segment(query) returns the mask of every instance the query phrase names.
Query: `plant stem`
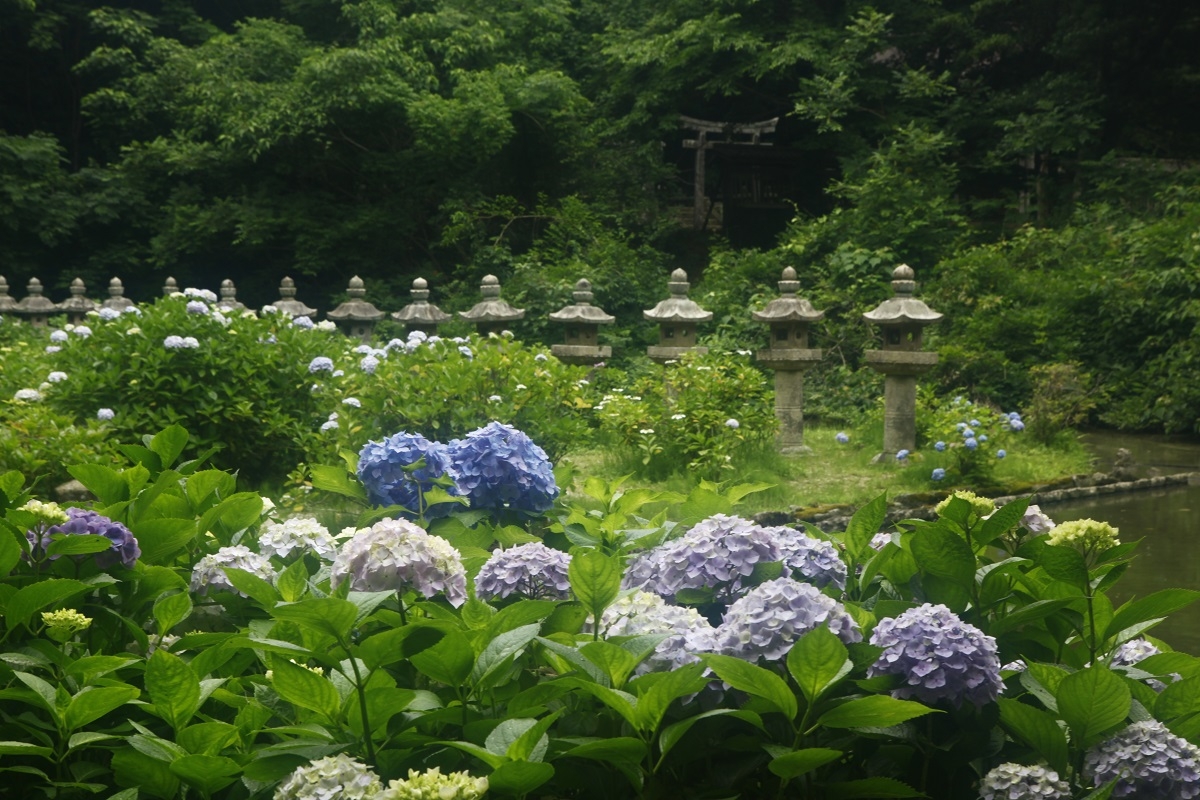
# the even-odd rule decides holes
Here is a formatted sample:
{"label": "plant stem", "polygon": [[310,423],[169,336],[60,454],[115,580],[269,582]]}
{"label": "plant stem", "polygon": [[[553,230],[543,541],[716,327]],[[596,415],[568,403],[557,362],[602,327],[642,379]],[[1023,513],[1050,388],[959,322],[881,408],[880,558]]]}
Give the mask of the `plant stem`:
{"label": "plant stem", "polygon": [[368,706],[365,697],[365,687],[356,659],[347,644],[339,640],[339,644],[348,655],[355,678],[355,689],[358,696],[363,729],[364,746],[368,763],[375,764],[375,753],[371,726],[369,720]]}

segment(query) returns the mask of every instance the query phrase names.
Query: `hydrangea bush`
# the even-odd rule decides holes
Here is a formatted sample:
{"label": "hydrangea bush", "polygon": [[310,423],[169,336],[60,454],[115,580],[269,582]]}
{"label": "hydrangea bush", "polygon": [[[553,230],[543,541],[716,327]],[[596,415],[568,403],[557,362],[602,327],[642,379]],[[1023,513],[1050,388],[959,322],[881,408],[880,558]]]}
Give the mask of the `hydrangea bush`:
{"label": "hydrangea bush", "polygon": [[[620,482],[585,481],[589,505],[560,494],[549,508],[498,524],[491,511],[452,504],[446,516],[402,518],[385,493],[371,494],[344,465],[318,472],[324,484],[363,505],[359,521],[336,536],[312,518],[289,518],[223,471],[187,459],[188,432],[170,427],[120,451],[123,464],[70,467],[97,499],[67,509],[34,498],[20,473],[0,473],[0,752],[12,796],[314,800],[475,800],[484,796],[596,800],[618,797],[928,797],[934,800],[1200,796],[1197,754],[1200,659],[1143,637],[1165,616],[1199,597],[1200,591],[1165,590],[1118,605],[1105,595],[1136,550],[1101,522],[1053,523],[1022,499],[1001,506],[964,491],[939,504],[935,519],[887,524],[883,497],[859,509],[842,532],[760,526],[736,515],[737,502],[757,487],[703,483],[687,497],[624,490]],[[490,493],[547,494],[512,428],[475,437],[494,449],[464,456],[507,467],[487,472]]]}

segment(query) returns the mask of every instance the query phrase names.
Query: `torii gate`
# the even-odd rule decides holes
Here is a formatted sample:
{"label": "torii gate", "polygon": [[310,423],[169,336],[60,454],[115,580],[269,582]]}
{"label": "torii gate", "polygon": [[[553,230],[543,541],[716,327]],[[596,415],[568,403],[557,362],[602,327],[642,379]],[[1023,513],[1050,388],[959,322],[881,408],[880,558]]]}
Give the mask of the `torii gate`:
{"label": "torii gate", "polygon": [[[705,193],[705,151],[715,144],[736,144],[754,146],[771,146],[771,142],[761,142],[762,135],[774,133],[779,119],[778,117],[759,122],[747,123],[729,123],[703,120],[680,115],[681,128],[697,131],[697,138],[684,140],[682,144],[685,148],[696,149],[695,165],[693,225],[696,230],[703,230],[707,222],[708,210]],[[710,133],[724,137],[713,142],[709,139]],[[738,139],[737,136],[748,136],[749,140]]]}

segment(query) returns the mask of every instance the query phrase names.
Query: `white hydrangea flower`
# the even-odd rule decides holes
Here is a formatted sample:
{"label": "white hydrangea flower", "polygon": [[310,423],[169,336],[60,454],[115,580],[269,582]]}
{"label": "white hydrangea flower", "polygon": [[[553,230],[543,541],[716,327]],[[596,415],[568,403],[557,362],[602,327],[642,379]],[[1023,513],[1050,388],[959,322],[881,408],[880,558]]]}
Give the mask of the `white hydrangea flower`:
{"label": "white hydrangea flower", "polygon": [[201,558],[193,569],[191,580],[191,590],[198,594],[204,595],[214,591],[228,591],[240,594],[229,581],[224,571],[224,567],[232,567],[250,572],[273,584],[275,576],[274,571],[267,557],[254,552],[244,545],[235,545],[221,548],[215,553]]}
{"label": "white hydrangea flower", "polygon": [[338,754],[320,759],[298,768],[276,789],[273,800],[369,800],[377,796],[382,789],[382,784],[378,776],[367,766],[344,754]]}
{"label": "white hydrangea flower", "polygon": [[337,551],[337,543],[327,529],[313,518],[292,518],[282,522],[268,521],[262,528],[259,534],[259,550],[266,557],[277,556],[285,560],[292,554],[301,555],[305,552],[312,552],[324,561],[333,561]]}

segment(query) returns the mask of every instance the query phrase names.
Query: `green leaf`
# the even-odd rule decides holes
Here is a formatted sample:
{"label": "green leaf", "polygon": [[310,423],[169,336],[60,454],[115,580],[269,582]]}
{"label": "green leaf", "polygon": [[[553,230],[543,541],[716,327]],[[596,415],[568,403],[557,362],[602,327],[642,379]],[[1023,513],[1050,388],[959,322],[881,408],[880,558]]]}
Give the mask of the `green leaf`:
{"label": "green leaf", "polygon": [[81,482],[96,496],[100,504],[106,506],[130,499],[129,485],[123,477],[121,473],[109,467],[95,464],[70,465],[67,469],[68,473]]}
{"label": "green leaf", "polygon": [[460,631],[450,631],[438,643],[411,656],[411,662],[421,673],[434,680],[451,687],[462,687],[471,675],[476,661],[470,642]]}
{"label": "green leaf", "polygon": [[640,740],[630,737],[613,737],[600,739],[582,744],[560,754],[555,758],[576,757],[612,763],[631,764],[639,764],[646,755],[646,745]]}
{"label": "green leaf", "polygon": [[437,644],[445,634],[444,630],[432,625],[411,624],[407,626],[387,630],[367,638],[358,646],[358,655],[371,670],[409,659],[424,650]]}
{"label": "green leaf", "polygon": [[1089,747],[1100,739],[1104,733],[1124,722],[1130,711],[1131,703],[1131,693],[1123,680],[1107,669],[1093,665],[1064,677],[1055,692],[1059,713],[1072,731],[1072,741],[1082,748]]}
{"label": "green leaf", "polygon": [[332,720],[337,720],[341,706],[340,697],[334,684],[327,678],[280,656],[275,656],[271,658],[272,672],[272,685],[281,697],[294,705],[317,712]]}
{"label": "green leaf", "polygon": [[1040,549],[1037,559],[1038,565],[1052,578],[1067,583],[1081,591],[1086,588],[1089,580],[1088,571],[1082,555],[1071,547],[1047,545]]}
{"label": "green leaf", "polygon": [[[366,696],[367,711],[369,722],[374,732],[385,730],[388,722],[393,716],[404,711],[412,703],[416,696],[416,692],[408,689],[392,688],[367,689]],[[363,728],[362,714],[359,703],[353,702],[348,705],[348,716],[351,729],[359,736],[363,735]]]}
{"label": "green leaf", "polygon": [[0,578],[7,576],[20,560],[24,551],[17,538],[20,533],[8,529],[12,526],[0,526]]}
{"label": "green leaf", "polygon": [[941,713],[920,703],[913,701],[901,700],[884,695],[873,695],[847,701],[829,710],[818,719],[818,723],[826,727],[837,728],[890,727],[911,719],[931,713]]}
{"label": "green leaf", "polygon": [[978,531],[975,544],[978,548],[988,545],[1018,524],[1024,515],[1030,503],[1030,497],[1024,497],[1013,500],[998,509],[983,522]]}
{"label": "green leaf", "polygon": [[207,797],[233,783],[241,774],[243,768],[235,761],[226,757],[203,755],[187,755],[170,763],[170,771],[188,784],[197,788]]}
{"label": "green leaf", "polygon": [[366,490],[359,481],[353,480],[344,467],[331,465],[310,465],[310,473],[313,487],[365,502],[367,498]]}
{"label": "green leaf", "polygon": [[175,556],[195,538],[197,529],[195,520],[176,517],[161,517],[152,519],[144,519],[131,524],[130,528],[137,539],[141,551],[140,562],[150,565],[168,565],[173,561]]}
{"label": "green leaf", "polygon": [[730,716],[748,723],[761,730],[763,726],[761,719],[757,714],[749,711],[734,709],[716,709],[704,712],[675,723],[665,728],[659,738],[660,758],[664,758],[696,723],[715,716]]}
{"label": "green leaf", "polygon": [[1169,683],[1166,687],[1158,696],[1154,705],[1154,716],[1166,722],[1192,714],[1200,712],[1200,677],[1192,677],[1177,682]]}
{"label": "green leaf", "polygon": [[304,560],[300,559],[288,566],[278,577],[276,581],[276,587],[280,595],[285,602],[291,603],[301,600],[308,589],[308,572]]}
{"label": "green leaf", "polygon": [[130,686],[114,686],[112,687],[86,687],[72,698],[64,714],[64,724],[67,729],[73,731],[94,721],[125,704],[137,699],[140,693],[137,688]]}
{"label": "green leaf", "polygon": [[1016,630],[1029,623],[1038,621],[1077,600],[1068,598],[1064,599],[1041,600],[1022,606],[1004,617],[993,621],[989,629],[990,634],[997,637],[1009,632]]}
{"label": "green leaf", "polygon": [[160,472],[163,468],[161,457],[150,449],[139,445],[123,445],[117,445],[117,449],[134,463],[142,466],[153,474]]}
{"label": "green leaf", "polygon": [[178,732],[192,717],[200,706],[200,680],[187,662],[159,647],[147,662],[145,678],[146,688],[159,715]]}
{"label": "green leaf", "polygon": [[1189,605],[1200,598],[1200,591],[1181,589],[1164,589],[1137,600],[1130,601],[1117,610],[1105,631],[1103,639],[1108,639],[1117,635],[1128,628],[1149,620],[1164,617]]}
{"label": "green leaf", "polygon": [[53,749],[49,747],[38,746],[27,742],[11,741],[0,741],[0,755],[32,756],[43,757],[48,757],[53,753]]}
{"label": "green leaf", "polygon": [[973,584],[976,564],[975,556],[965,539],[956,533],[943,527],[933,525],[918,531],[912,538],[912,554],[917,563],[926,574],[945,580],[962,587],[969,587]]}
{"label": "green leaf", "polygon": [[10,503],[15,502],[22,492],[25,480],[21,472],[14,470],[9,470],[0,475],[0,490]]}
{"label": "green leaf", "polygon": [[1064,732],[1055,719],[1047,713],[1022,702],[1005,698],[998,698],[1001,723],[1013,736],[1035,750],[1047,763],[1061,774],[1066,774],[1068,760],[1068,751],[1066,738]]}
{"label": "green leaf", "polygon": [[235,746],[239,740],[239,732],[236,726],[224,722],[205,722],[188,726],[177,733],[178,743],[191,754],[204,755],[217,755],[227,747]]}
{"label": "green leaf", "polygon": [[789,651],[786,662],[789,672],[810,704],[814,703],[825,691],[846,676],[853,668],[847,649],[837,636],[830,631],[826,625],[821,625],[800,638]]}
{"label": "green leaf", "polygon": [[842,751],[826,748],[808,748],[791,752],[774,758],[768,765],[768,769],[774,774],[785,779],[792,779],[838,759],[842,756]]}
{"label": "green leaf", "polygon": [[280,596],[273,586],[269,582],[254,574],[244,569],[232,567],[224,567],[223,571],[232,585],[243,594],[254,600],[265,609],[269,611],[280,601]]}
{"label": "green leaf", "polygon": [[179,779],[173,775],[167,762],[153,758],[130,747],[118,749],[114,751],[111,763],[117,785],[137,788],[141,792],[165,800],[175,800],[179,795]]}
{"label": "green leaf", "polygon": [[278,620],[290,622],[330,636],[340,641],[346,642],[357,618],[358,610],[355,604],[347,600],[331,597],[310,598],[287,604],[279,604],[270,609],[271,616]]}
{"label": "green leaf", "polygon": [[569,566],[568,575],[572,591],[593,618],[599,620],[605,608],[613,602],[619,592],[622,572],[619,561],[598,551],[593,550],[574,555]]}
{"label": "green leaf", "polygon": [[179,425],[171,425],[153,436],[148,444],[150,450],[159,456],[163,470],[171,467],[187,445],[189,438],[187,431]]}
{"label": "green leaf", "polygon": [[6,606],[5,615],[7,628],[11,630],[21,625],[27,625],[35,612],[89,590],[89,586],[78,580],[51,578],[23,587],[10,597]]}
{"label": "green leaf", "polygon": [[488,776],[489,791],[504,795],[524,796],[548,781],[553,777],[555,770],[550,764],[542,762],[515,761],[502,764]]}
{"label": "green leaf", "polygon": [[159,635],[165,635],[178,624],[191,615],[193,607],[189,592],[184,591],[161,596],[154,602],[153,613]]}
{"label": "green leaf", "polygon": [[41,677],[32,674],[14,670],[14,675],[23,683],[32,690],[44,709],[49,712],[56,722],[60,721],[62,717],[58,705],[57,691],[51,684]]}
{"label": "green leaf", "polygon": [[849,800],[853,798],[871,798],[877,800],[893,798],[917,798],[926,796],[921,792],[900,781],[891,778],[878,777],[827,784],[825,796],[831,800]]}
{"label": "green leaf", "polygon": [[766,700],[777,708],[790,720],[794,719],[798,712],[798,704],[795,696],[784,680],[774,673],[750,663],[734,657],[717,654],[704,654],[699,657],[725,682],[738,689]]}
{"label": "green leaf", "polygon": [[200,532],[211,531],[227,544],[232,536],[254,524],[261,518],[263,508],[261,496],[253,492],[240,492],[229,497],[204,513],[197,527]]}
{"label": "green leaf", "polygon": [[46,549],[47,556],[65,556],[84,555],[102,552],[111,548],[113,542],[103,535],[83,534],[59,534],[51,535],[52,541]]}
{"label": "green leaf", "polygon": [[482,691],[496,684],[499,679],[503,677],[513,658],[539,635],[540,624],[534,623],[501,634],[488,643],[474,664],[471,674],[471,679],[476,692]]}
{"label": "green leaf", "polygon": [[676,700],[699,692],[707,685],[708,679],[703,676],[703,665],[695,662],[665,673],[651,673],[637,679],[635,690],[638,694],[636,713],[639,730],[649,732],[657,730],[670,705]]}
{"label": "green leaf", "polygon": [[580,647],[579,651],[590,661],[602,669],[608,677],[613,688],[621,688],[638,663],[638,659],[626,649],[605,640],[590,642]]}
{"label": "green leaf", "polygon": [[94,732],[80,732],[70,735],[68,742],[68,751],[72,751],[79,748],[85,748],[89,745],[94,743],[124,738],[116,735]]}
{"label": "green leaf", "polygon": [[875,498],[869,503],[859,508],[852,517],[847,527],[845,538],[846,546],[853,560],[857,563],[863,561],[865,556],[871,556],[870,541],[883,525],[886,518],[887,501],[886,493]]}

